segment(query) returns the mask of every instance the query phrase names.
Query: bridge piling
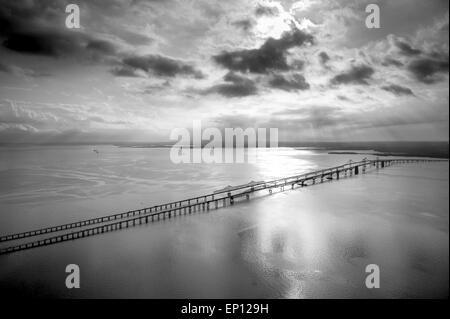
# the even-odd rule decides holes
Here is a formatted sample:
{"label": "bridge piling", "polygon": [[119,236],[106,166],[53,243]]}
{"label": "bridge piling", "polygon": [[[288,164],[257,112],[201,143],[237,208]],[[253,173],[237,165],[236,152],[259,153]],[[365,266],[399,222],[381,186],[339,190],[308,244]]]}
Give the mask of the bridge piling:
{"label": "bridge piling", "polygon": [[[295,183],[303,187],[310,185],[308,181],[314,184],[319,177],[322,183],[324,178],[330,179],[334,178],[333,174],[336,174],[336,179],[340,179],[342,172],[346,176],[348,171],[351,177],[352,174],[359,175],[361,169],[363,174],[366,173],[366,168],[375,167],[377,169],[398,164],[403,164],[424,162],[431,162],[431,160],[403,159],[397,159],[381,160],[377,160],[354,162],[340,166],[300,175],[268,182],[259,183],[256,188],[253,183],[251,186],[237,188],[232,191],[227,191],[227,197],[222,197],[216,198],[211,194],[185,200],[117,214],[89,219],[72,223],[56,226],[15,234],[0,236],[0,242],[19,239],[46,234],[54,232],[67,231],[67,233],[41,240],[4,248],[0,248],[0,254],[8,253],[41,246],[57,243],[64,241],[87,237],[137,225],[148,224],[150,220],[154,222],[156,217],[158,220],[167,218],[175,217],[188,211],[190,215],[192,211],[199,210],[210,210],[210,203],[214,202],[215,208],[219,208],[219,202],[222,198],[223,208],[227,205],[226,201],[229,197],[230,205],[234,204],[235,199],[244,195],[248,201],[251,193],[267,189],[271,195],[273,190],[279,187],[281,191],[285,191],[285,186],[291,184],[291,189],[295,189]],[[79,227],[85,228],[91,225],[101,223],[107,223],[107,224],[85,229],[70,231],[68,230]],[[238,194],[232,194],[237,189],[244,189],[245,191]],[[197,201],[192,205],[190,201]],[[208,201],[209,195],[212,200]],[[225,194],[225,192],[219,192]]]}

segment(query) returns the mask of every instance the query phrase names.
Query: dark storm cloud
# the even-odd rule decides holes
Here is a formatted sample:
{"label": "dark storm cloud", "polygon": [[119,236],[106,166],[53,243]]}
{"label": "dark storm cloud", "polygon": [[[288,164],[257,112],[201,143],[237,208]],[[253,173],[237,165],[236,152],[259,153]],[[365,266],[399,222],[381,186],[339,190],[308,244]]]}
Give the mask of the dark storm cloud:
{"label": "dark storm cloud", "polygon": [[399,96],[404,95],[414,95],[414,94],[411,89],[399,85],[391,84],[392,85],[383,86],[382,89],[384,90],[392,93]]}
{"label": "dark storm cloud", "polygon": [[[2,46],[14,51],[33,54],[44,55],[56,55],[62,51],[69,51],[75,49],[79,40],[71,41],[70,36],[65,37],[62,31],[46,27],[41,23],[39,23],[38,18],[43,18],[46,20],[50,20],[55,17],[50,14],[51,10],[44,5],[33,2],[26,6],[18,2],[8,1],[4,1],[0,7],[0,35],[3,37]],[[77,32],[76,37],[80,36]]]}
{"label": "dark storm cloud", "polygon": [[257,94],[257,89],[253,82],[248,82],[238,84],[232,83],[219,84],[214,86],[208,90],[208,93],[217,93],[222,95],[226,97],[243,97]]}
{"label": "dark storm cloud", "polygon": [[41,30],[37,32],[21,33],[13,33],[8,35],[7,39],[3,41],[2,46],[13,51],[26,54],[47,56],[59,58],[60,57],[80,57],[91,61],[94,60],[98,61],[110,56],[114,56],[117,52],[115,45],[108,41],[92,38],[88,35],[77,32],[58,32]]}
{"label": "dark storm cloud", "polygon": [[269,84],[271,87],[287,91],[306,90],[310,88],[310,85],[308,84],[303,76],[299,74],[295,74],[290,78],[286,78],[285,76],[279,75],[273,75],[269,82]]}
{"label": "dark storm cloud", "polygon": [[217,93],[223,96],[232,98],[235,97],[243,97],[257,94],[257,88],[254,82],[250,79],[246,77],[237,74],[233,72],[229,72],[223,78],[226,83],[219,84],[212,87],[203,92],[206,94]]}
{"label": "dark storm cloud", "polygon": [[19,33],[14,33],[8,34],[7,39],[3,41],[2,45],[10,50],[23,53],[52,56],[56,57],[65,55],[70,53],[79,52],[82,48],[82,44],[85,40],[83,36],[77,33],[70,35],[57,32],[47,32],[39,32]]}
{"label": "dark storm cloud", "polygon": [[352,66],[350,70],[346,72],[340,74],[334,77],[331,81],[332,84],[355,84],[368,85],[367,80],[371,78],[375,71],[372,67],[365,65],[360,65],[358,66]]}
{"label": "dark storm cloud", "polygon": [[441,60],[428,58],[423,58],[412,61],[408,66],[408,69],[414,76],[418,81],[428,84],[431,84],[439,81],[442,79],[440,75],[447,73],[448,74],[449,69],[449,65],[448,54],[446,58]]}
{"label": "dark storm cloud", "polygon": [[117,69],[115,73],[127,73],[127,70],[140,70],[159,76],[172,77],[180,75],[192,76],[196,78],[202,78],[203,74],[192,66],[182,61],[159,55],[148,55],[144,56],[133,56],[122,59],[122,66]]}
{"label": "dark storm cloud", "polygon": [[329,55],[325,52],[323,52],[323,51],[319,53],[319,58],[322,65],[325,65],[330,59]]}
{"label": "dark storm cloud", "polygon": [[[0,7],[0,35],[2,39],[1,45],[5,48],[16,52],[34,55],[39,55],[56,57],[67,56],[85,56],[86,51],[94,51],[98,54],[109,55],[114,54],[116,51],[114,44],[108,42],[94,37],[89,34],[79,30],[72,30],[65,28],[64,21],[65,13],[64,9],[65,5],[64,1],[46,2],[34,1],[25,6],[19,2],[9,1],[4,1]],[[94,57],[98,60],[98,56]]]}
{"label": "dark storm cloud", "polygon": [[279,14],[278,9],[274,7],[270,7],[259,5],[258,6],[255,10],[255,15],[259,17],[260,16],[275,16]]}
{"label": "dark storm cloud", "polygon": [[225,82],[242,83],[250,80],[248,78],[233,72],[228,72],[223,78]]}
{"label": "dark storm cloud", "polygon": [[411,45],[405,42],[398,40],[395,43],[397,47],[398,48],[399,48],[401,54],[408,56],[415,56],[421,54],[422,52],[421,50],[413,48],[412,47]]}
{"label": "dark storm cloud", "polygon": [[213,57],[215,62],[230,70],[234,71],[258,73],[266,73],[272,70],[287,70],[289,67],[286,60],[286,51],[291,48],[301,46],[306,43],[312,43],[314,38],[310,35],[298,30],[289,33],[285,33],[280,39],[269,38],[259,49],[242,50],[229,52],[223,52]]}

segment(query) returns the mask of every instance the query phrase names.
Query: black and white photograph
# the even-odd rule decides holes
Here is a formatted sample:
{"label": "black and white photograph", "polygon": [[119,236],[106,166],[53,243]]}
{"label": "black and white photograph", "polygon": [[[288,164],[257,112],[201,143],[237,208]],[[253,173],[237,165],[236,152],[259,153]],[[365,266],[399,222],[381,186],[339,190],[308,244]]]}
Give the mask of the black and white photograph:
{"label": "black and white photograph", "polygon": [[11,299],[167,299],[180,301],[172,310],[180,318],[237,318],[241,315],[277,317],[270,301],[275,299],[293,303],[305,299],[448,299],[449,286],[449,1],[441,0],[0,0],[0,297]]}

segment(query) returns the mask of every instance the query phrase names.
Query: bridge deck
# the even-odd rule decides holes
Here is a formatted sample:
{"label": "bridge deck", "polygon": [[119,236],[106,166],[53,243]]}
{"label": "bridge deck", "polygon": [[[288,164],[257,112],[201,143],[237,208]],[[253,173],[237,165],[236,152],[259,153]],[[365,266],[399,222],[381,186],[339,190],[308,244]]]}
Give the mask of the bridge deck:
{"label": "bridge deck", "polygon": [[40,237],[53,233],[59,233],[49,237],[0,249],[0,254],[4,254],[86,237],[117,230],[172,217],[183,214],[191,214],[197,211],[215,209],[234,204],[235,200],[243,197],[250,198],[250,194],[267,189],[272,194],[272,189],[278,188],[282,190],[289,185],[293,190],[296,185],[304,186],[315,183],[318,178],[322,183],[324,178],[328,180],[334,178],[339,179],[341,175],[365,173],[368,168],[383,168],[393,164],[419,162],[433,162],[445,160],[411,159],[378,159],[376,160],[365,160],[357,162],[352,162],[342,165],[270,181],[255,182],[221,190],[209,194],[131,211],[109,215],[25,232],[0,236],[0,242],[15,241],[31,237]]}

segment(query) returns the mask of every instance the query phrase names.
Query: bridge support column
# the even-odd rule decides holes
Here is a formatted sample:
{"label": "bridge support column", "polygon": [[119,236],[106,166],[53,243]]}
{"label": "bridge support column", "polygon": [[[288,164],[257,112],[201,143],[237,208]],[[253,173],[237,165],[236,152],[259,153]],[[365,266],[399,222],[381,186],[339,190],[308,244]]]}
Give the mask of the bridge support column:
{"label": "bridge support column", "polygon": [[359,173],[359,167],[357,166],[355,166],[355,175],[358,175]]}
{"label": "bridge support column", "polygon": [[234,199],[232,195],[230,198],[230,205],[233,205],[234,203]]}
{"label": "bridge support column", "polygon": [[215,200],[215,209],[218,209],[218,202],[219,201]]}
{"label": "bridge support column", "polygon": [[249,194],[246,194],[246,199],[249,200],[250,198]]}
{"label": "bridge support column", "polygon": [[336,173],[336,179],[339,180],[339,170],[337,170]]}

